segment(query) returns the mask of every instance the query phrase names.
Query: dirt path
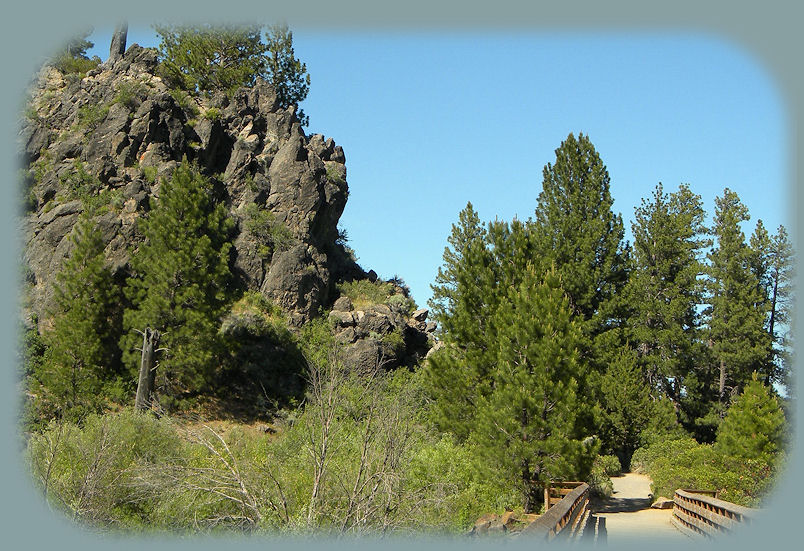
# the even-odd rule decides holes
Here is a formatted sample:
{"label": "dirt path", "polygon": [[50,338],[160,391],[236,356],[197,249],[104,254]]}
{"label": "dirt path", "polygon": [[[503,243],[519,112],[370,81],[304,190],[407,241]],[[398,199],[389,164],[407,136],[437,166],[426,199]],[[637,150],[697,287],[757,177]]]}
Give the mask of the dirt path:
{"label": "dirt path", "polygon": [[597,528],[597,541],[615,544],[647,539],[653,540],[686,539],[671,523],[672,510],[650,509],[650,478],[641,474],[629,473],[622,476],[613,478],[614,492],[610,498],[591,502],[593,514],[589,522],[594,522]]}

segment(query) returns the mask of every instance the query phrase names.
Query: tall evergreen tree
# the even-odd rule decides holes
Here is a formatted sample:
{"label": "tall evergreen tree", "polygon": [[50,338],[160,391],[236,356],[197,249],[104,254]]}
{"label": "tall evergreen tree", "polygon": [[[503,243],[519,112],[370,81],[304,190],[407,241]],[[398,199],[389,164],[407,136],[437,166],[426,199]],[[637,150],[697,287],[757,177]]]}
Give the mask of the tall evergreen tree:
{"label": "tall evergreen tree", "polygon": [[527,269],[519,286],[506,288],[509,307],[499,308],[496,315],[499,334],[497,368],[492,375],[490,395],[478,399],[477,427],[474,436],[482,453],[495,472],[516,484],[521,489],[525,511],[532,512],[542,500],[544,486],[548,480],[585,476],[579,470],[590,462],[583,460],[584,453],[591,454],[576,432],[575,418],[577,410],[584,407],[576,395],[578,380],[585,375],[578,356],[578,345],[582,334],[575,323],[555,269],[548,272],[544,278],[534,269]]}
{"label": "tall evergreen tree", "polygon": [[765,321],[768,308],[760,290],[761,286],[752,267],[754,256],[740,227],[740,223],[749,220],[748,210],[740,201],[736,193],[727,188],[722,197],[717,197],[713,233],[717,241],[716,245],[709,255],[709,305],[707,309],[709,325],[709,339],[719,375],[717,385],[719,400],[724,404],[727,400],[727,391],[739,392],[750,379],[752,371],[768,358],[771,344],[769,335],[765,328]]}
{"label": "tall evergreen tree", "polygon": [[642,433],[650,424],[652,414],[650,388],[646,384],[634,351],[626,347],[621,347],[619,354],[609,366],[603,377],[601,386],[605,411],[604,420],[605,440],[610,447],[608,451],[615,453],[624,467],[628,466],[634,451],[640,446]]}
{"label": "tall evergreen tree", "polygon": [[492,291],[495,285],[491,256],[487,247],[487,232],[470,202],[459,215],[458,225],[453,225],[443,256],[444,264],[439,268],[430,305],[440,328],[440,337],[445,346],[430,358],[427,371],[428,389],[435,400],[437,423],[442,429],[451,431],[460,438],[468,436],[476,406],[476,398],[486,392],[490,372],[496,364],[496,351],[488,346],[493,340],[494,330],[492,324],[494,311]]}
{"label": "tall evergreen tree", "polygon": [[229,267],[230,235],[233,224],[223,204],[216,203],[211,183],[184,159],[170,179],[161,183],[157,205],[142,222],[141,230],[146,238],[130,259],[135,276],[129,279],[126,293],[134,307],[124,313],[124,334],[121,342],[132,376],[136,377],[140,357],[137,348],[142,339],[135,330],[142,331],[147,327],[158,330],[162,334],[161,346],[166,349],[159,363],[160,377],[169,395],[202,390],[211,382],[221,345],[218,331],[221,316],[230,298],[231,275]]}
{"label": "tall evergreen tree", "polygon": [[74,226],[71,238],[73,249],[56,277],[55,294],[56,309],[53,313],[52,329],[43,335],[47,350],[38,378],[55,413],[62,417],[74,420],[102,407],[101,386],[112,375],[117,353],[114,316],[119,303],[119,289],[114,283],[111,271],[105,264],[104,245],[100,232],[86,215],[82,215]]}
{"label": "tall evergreen tree", "polygon": [[781,407],[769,388],[760,382],[756,372],[746,385],[743,391],[732,404],[718,430],[716,447],[725,454],[748,459],[769,459],[782,449],[785,431],[785,418]]}
{"label": "tall evergreen tree", "polygon": [[605,316],[598,316],[602,305],[616,295],[626,281],[626,250],[623,244],[624,231],[621,216],[612,212],[613,199],[610,194],[610,178],[606,168],[588,137],[581,133],[577,139],[571,133],[555,151],[556,159],[554,164],[548,163],[543,171],[543,189],[539,196],[536,212],[535,229],[539,253],[554,262],[570,301],[573,311],[587,321],[597,316],[596,322],[587,332],[594,335],[604,329],[610,320]]}
{"label": "tall evergreen tree", "polygon": [[704,225],[705,213],[700,196],[693,194],[688,186],[682,184],[676,192],[668,195],[659,183],[650,200],[643,199],[641,206],[636,208],[632,231],[634,237],[631,274],[624,292],[629,307],[628,326],[628,337],[638,352],[640,365],[645,369],[648,385],[655,393],[660,392],[678,403],[681,398],[684,378],[696,362],[696,348],[700,340],[698,332],[700,322],[697,309],[703,298],[703,277],[702,249],[712,244],[705,236],[707,230]]}
{"label": "tall evergreen tree", "polygon": [[759,219],[750,240],[752,270],[756,276],[760,294],[767,312],[766,329],[771,340],[771,347],[768,351],[768,357],[757,369],[766,385],[782,380],[786,353],[791,349],[788,342],[789,332],[790,310],[792,294],[793,251],[784,227],[780,226],[776,235],[771,236]]}

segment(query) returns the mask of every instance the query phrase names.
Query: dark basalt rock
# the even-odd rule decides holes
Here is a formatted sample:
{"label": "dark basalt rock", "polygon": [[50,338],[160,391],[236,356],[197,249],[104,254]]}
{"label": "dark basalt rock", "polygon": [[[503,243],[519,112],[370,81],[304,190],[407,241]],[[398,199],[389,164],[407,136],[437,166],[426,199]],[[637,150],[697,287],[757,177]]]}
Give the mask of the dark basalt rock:
{"label": "dark basalt rock", "polygon": [[[85,204],[64,186],[79,167],[98,180],[92,196],[115,192],[115,200],[95,215],[95,223],[101,228],[107,261],[121,279],[130,273],[130,253],[143,238],[136,224],[158,197],[159,185],[184,160],[197,163],[220,189],[220,198],[239,222],[233,240],[232,269],[245,289],[257,290],[284,309],[292,326],[299,327],[333,304],[336,281],[368,278],[377,281],[376,272],[364,272],[337,241],[337,226],[348,196],[344,151],[331,139],[318,134],[307,137],[297,119],[295,107],[281,108],[273,86],[260,79],[252,88],[242,88],[230,98],[221,92],[205,99],[182,99],[157,76],[157,52],[133,44],[120,56],[90,72],[83,78],[63,74],[51,67],[43,67],[31,89],[27,117],[19,134],[19,153],[29,172],[31,210],[22,222],[29,299],[23,317],[34,315],[45,324],[52,304],[54,279],[71,247],[70,233]],[[427,352],[427,336],[416,327],[407,325],[408,315],[381,304],[357,313],[342,297],[336,304],[334,322],[349,362],[358,369],[389,357],[397,364]],[[265,210],[293,238],[279,251],[267,236],[257,237],[244,229],[243,214],[255,207]],[[401,333],[411,350],[400,350],[386,343],[393,332]],[[123,90],[130,90],[129,99],[120,99]]]}

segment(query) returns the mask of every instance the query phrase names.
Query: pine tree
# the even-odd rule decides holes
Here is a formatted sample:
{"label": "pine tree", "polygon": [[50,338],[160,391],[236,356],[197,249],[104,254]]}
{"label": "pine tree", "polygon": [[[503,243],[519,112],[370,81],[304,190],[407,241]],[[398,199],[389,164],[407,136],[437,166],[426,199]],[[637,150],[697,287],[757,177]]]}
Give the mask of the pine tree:
{"label": "pine tree", "polygon": [[221,317],[230,298],[231,275],[229,268],[230,235],[233,223],[227,216],[225,206],[215,202],[211,183],[184,159],[170,179],[161,183],[157,205],[142,222],[141,229],[146,239],[132,255],[131,263],[135,276],[129,279],[126,293],[134,306],[124,314],[124,335],[121,342],[126,362],[130,367],[132,376],[136,378],[140,357],[137,347],[143,338],[134,330],[142,331],[147,327],[158,330],[162,334],[161,347],[167,348],[159,362],[160,378],[168,395],[203,390],[211,382],[221,349],[221,338],[218,333]]}
{"label": "pine tree", "polygon": [[[259,77],[272,84],[276,92],[280,107],[285,108],[303,101],[309,92],[310,78],[305,65],[295,57],[292,40],[292,33],[285,24],[268,27],[263,41],[263,26],[258,24],[246,25],[203,25],[197,26],[155,25],[154,29],[161,38],[159,48],[162,73],[171,84],[192,92],[211,93],[221,90],[231,93],[241,86],[252,86]],[[308,125],[309,119],[300,109],[297,114],[302,126]]]}
{"label": "pine tree", "polygon": [[53,314],[52,329],[43,335],[47,350],[38,378],[57,416],[75,420],[101,408],[102,402],[101,390],[103,382],[112,375],[117,350],[114,342],[115,310],[119,303],[119,289],[114,283],[111,271],[105,264],[104,245],[100,232],[88,217],[83,214],[75,224],[71,238],[73,249],[56,278],[55,295],[56,308]]}
{"label": "pine tree", "polygon": [[718,430],[716,446],[722,453],[746,459],[762,459],[769,460],[782,448],[785,431],[785,419],[784,414],[776,398],[771,393],[770,389],[759,381],[755,372],[751,380],[730,407]]}
{"label": "pine tree", "polygon": [[478,400],[477,425],[473,437],[487,462],[497,474],[514,483],[521,491],[526,512],[532,512],[542,500],[544,484],[549,480],[584,476],[579,466],[584,463],[581,458],[587,451],[576,433],[575,417],[577,409],[585,407],[576,394],[579,379],[584,376],[577,349],[582,335],[572,316],[555,270],[549,271],[543,279],[533,268],[527,270],[520,285],[508,289],[508,307],[499,308],[496,315],[499,333],[497,370],[492,374],[491,394]]}
{"label": "pine tree", "polygon": [[[571,133],[555,151],[556,159],[554,164],[548,163],[543,171],[543,189],[539,196],[536,212],[535,229],[539,252],[554,263],[567,293],[573,311],[587,321],[598,315],[602,305],[616,295],[626,281],[626,265],[627,251],[622,242],[624,233],[621,215],[613,215],[609,173],[588,137],[580,134],[577,140]],[[608,324],[607,316],[600,316],[587,333],[596,334]]]}
{"label": "pine tree", "polygon": [[780,226],[776,235],[772,236],[766,230],[761,220],[758,220],[755,230],[750,239],[751,259],[751,267],[757,279],[758,285],[758,292],[764,302],[763,307],[767,310],[766,327],[772,345],[768,352],[768,357],[757,369],[766,385],[782,380],[786,353],[790,350],[788,324],[790,320],[790,310],[792,294],[792,279],[794,259],[792,247],[788,240],[785,228]]}
{"label": "pine tree", "polygon": [[602,421],[599,407],[591,405],[600,403],[600,377],[625,341],[622,328],[625,316],[623,296],[620,292],[627,279],[628,245],[623,243],[624,232],[621,216],[613,213],[609,174],[588,136],[570,134],[555,151],[555,164],[548,163],[543,170],[543,189],[539,195],[535,221],[532,225],[534,247],[543,267],[554,264],[574,314],[580,322],[584,340],[579,347],[580,354],[591,373],[577,391],[590,406],[579,414],[577,423],[588,431],[596,431]]}
{"label": "pine tree", "polygon": [[430,304],[441,329],[440,338],[445,346],[440,353],[431,356],[428,371],[428,382],[431,394],[436,400],[436,409],[439,426],[461,438],[468,436],[472,425],[478,397],[489,395],[492,372],[496,369],[498,340],[495,314],[499,307],[508,307],[508,288],[519,286],[526,268],[532,261],[532,248],[527,225],[517,220],[510,223],[494,221],[484,228],[470,202],[459,216],[459,224],[453,228],[444,256],[444,266],[439,269]]}
{"label": "pine tree", "polygon": [[[309,91],[310,77],[306,69],[306,65],[295,57],[292,32],[288,28],[286,24],[270,26],[266,32],[267,36],[265,54],[261,76],[274,86],[280,106],[285,107],[301,102],[306,98]],[[297,116],[302,126],[309,125],[309,119],[300,108],[297,112]]]}
{"label": "pine tree", "polygon": [[669,195],[665,193],[660,182],[650,200],[643,199],[641,206],[636,208],[632,231],[634,238],[631,273],[624,292],[629,306],[628,337],[638,352],[639,360],[647,375],[647,383],[654,392],[661,392],[677,403],[681,400],[684,376],[695,366],[700,322],[696,309],[702,300],[704,266],[700,259],[703,249],[711,244],[705,237],[707,230],[704,225],[705,214],[700,196],[693,194],[688,186],[680,185],[678,191]]}
{"label": "pine tree", "polygon": [[624,467],[628,466],[634,451],[640,446],[642,433],[650,425],[651,415],[651,403],[650,388],[646,383],[634,352],[626,347],[622,347],[615,361],[610,364],[603,378],[601,386],[605,411],[604,429],[607,433],[605,440],[611,447],[609,451],[616,454]]}
{"label": "pine tree", "polygon": [[722,197],[716,198],[715,223],[713,233],[717,240],[716,246],[709,255],[709,305],[707,312],[709,319],[709,338],[719,374],[717,386],[720,401],[725,404],[728,390],[736,393],[750,380],[752,371],[768,358],[771,342],[765,327],[765,320],[768,309],[760,291],[760,284],[751,266],[754,255],[747,244],[739,224],[749,219],[748,209],[740,202],[737,194],[727,188]]}
{"label": "pine tree", "polygon": [[445,346],[430,358],[427,369],[427,387],[435,402],[436,423],[444,430],[449,430],[460,438],[466,438],[469,433],[476,406],[476,398],[486,392],[489,374],[496,362],[496,352],[488,346],[493,340],[492,320],[494,311],[492,290],[495,280],[492,270],[492,259],[487,247],[487,232],[472,206],[470,202],[460,214],[458,224],[453,226],[443,255],[444,265],[439,268],[430,303],[434,318],[440,326],[440,338]]}

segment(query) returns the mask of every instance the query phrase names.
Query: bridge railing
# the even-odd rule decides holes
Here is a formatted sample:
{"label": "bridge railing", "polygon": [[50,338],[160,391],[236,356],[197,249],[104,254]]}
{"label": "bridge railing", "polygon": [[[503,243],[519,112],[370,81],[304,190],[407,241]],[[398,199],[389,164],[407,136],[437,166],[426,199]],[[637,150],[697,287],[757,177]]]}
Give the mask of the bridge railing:
{"label": "bridge railing", "polygon": [[680,489],[675,491],[672,521],[679,530],[688,535],[696,537],[704,536],[711,537],[730,532],[738,525],[751,522],[758,510],[734,504],[709,495],[714,492],[703,490],[690,490]]}
{"label": "bridge railing", "polygon": [[573,538],[583,533],[584,528],[589,515],[589,487],[587,483],[579,483],[573,488],[559,501],[550,507],[539,517],[530,524],[521,532],[519,536],[551,540],[555,538]]}

